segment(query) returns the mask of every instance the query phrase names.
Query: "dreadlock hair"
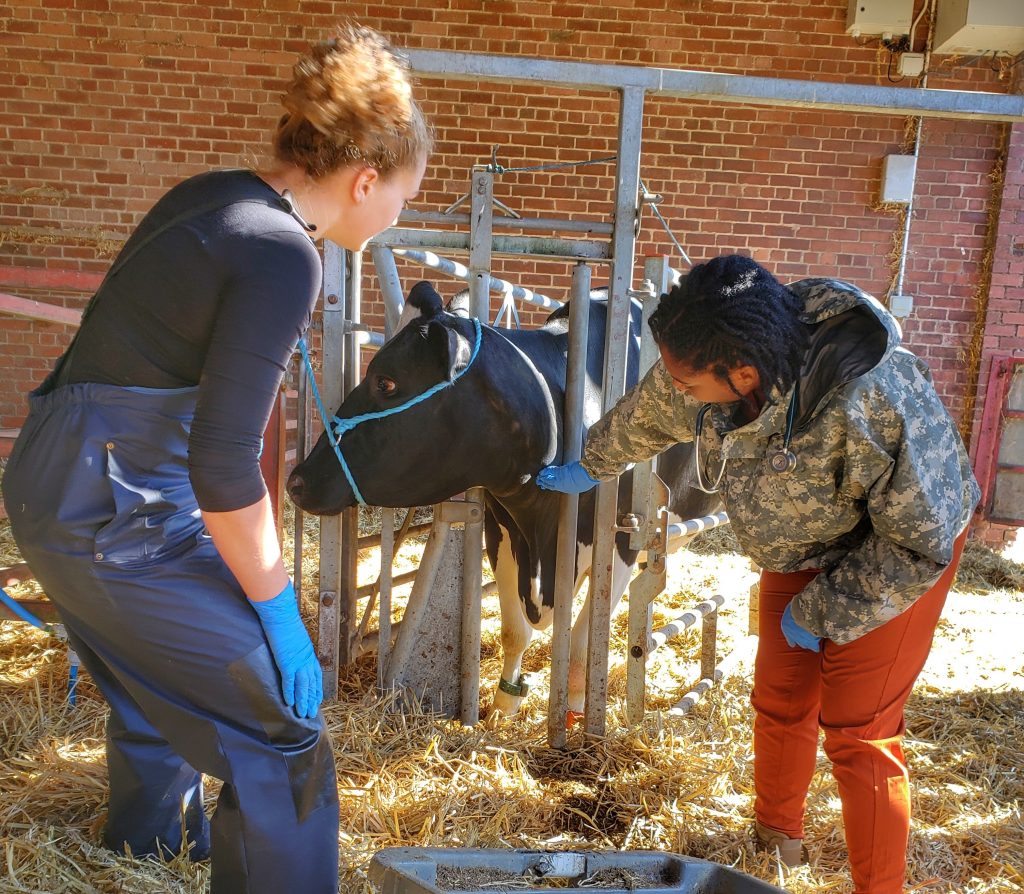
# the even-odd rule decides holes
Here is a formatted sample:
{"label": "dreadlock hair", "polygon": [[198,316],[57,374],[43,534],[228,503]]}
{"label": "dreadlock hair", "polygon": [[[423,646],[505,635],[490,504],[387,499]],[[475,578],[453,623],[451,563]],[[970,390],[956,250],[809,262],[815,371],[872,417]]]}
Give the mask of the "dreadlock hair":
{"label": "dreadlock hair", "polygon": [[766,394],[776,385],[784,393],[796,381],[808,339],[808,330],[799,317],[804,305],[799,298],[764,268],[747,256],[723,255],[696,266],[662,298],[649,321],[656,343],[678,361],[697,371],[708,370],[740,396],[728,375],[729,369],[749,364],[758,371],[762,388]]}

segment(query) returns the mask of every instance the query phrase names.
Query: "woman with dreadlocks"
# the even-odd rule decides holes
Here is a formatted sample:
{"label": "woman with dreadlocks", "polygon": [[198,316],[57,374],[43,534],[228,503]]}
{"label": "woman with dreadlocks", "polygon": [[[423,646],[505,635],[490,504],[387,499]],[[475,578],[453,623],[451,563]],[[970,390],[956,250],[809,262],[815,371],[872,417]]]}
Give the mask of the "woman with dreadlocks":
{"label": "woman with dreadlocks", "polygon": [[910,815],[908,774],[901,746],[904,704],[925,661],[979,494],[962,441],[921,360],[900,346],[899,325],[877,301],[853,285],[830,279],[807,279],[785,287],[752,259],[730,254],[697,266],[662,299],[649,324],[662,356],[643,380],[589,431],[582,462],[544,468],[538,475],[539,487],[579,493],[680,441],[694,441],[696,486],[720,492],[741,548],[762,567],[758,648],[753,689],[754,727],[755,838],[790,867],[805,861],[803,814],[815,765],[819,723],[839,790],[855,894],[897,894],[903,890]]}

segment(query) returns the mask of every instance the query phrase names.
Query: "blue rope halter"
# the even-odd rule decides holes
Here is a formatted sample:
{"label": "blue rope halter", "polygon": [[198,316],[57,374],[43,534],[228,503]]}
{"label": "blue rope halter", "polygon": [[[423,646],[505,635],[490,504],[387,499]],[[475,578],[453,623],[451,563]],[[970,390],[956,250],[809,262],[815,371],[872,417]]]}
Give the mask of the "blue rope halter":
{"label": "blue rope halter", "polygon": [[343,435],[352,430],[362,423],[395,415],[425,401],[442,390],[452,385],[468,371],[478,355],[482,338],[482,328],[479,320],[474,318],[475,340],[469,362],[449,380],[442,381],[419,395],[395,407],[384,410],[346,418],[340,418],[335,414],[329,421],[317,385],[305,340],[300,338],[298,345],[302,354],[315,400],[326,432],[330,433],[332,446],[344,474],[358,503],[365,506],[366,502],[357,486],[350,468],[340,448],[340,441]]}

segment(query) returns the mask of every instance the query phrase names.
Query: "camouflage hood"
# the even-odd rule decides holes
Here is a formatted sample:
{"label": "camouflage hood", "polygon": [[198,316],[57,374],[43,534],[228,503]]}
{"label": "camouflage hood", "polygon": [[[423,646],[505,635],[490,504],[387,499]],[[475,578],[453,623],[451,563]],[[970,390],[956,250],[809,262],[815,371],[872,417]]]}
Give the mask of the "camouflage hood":
{"label": "camouflage hood", "polygon": [[791,284],[787,287],[805,302],[805,309],[800,319],[810,327],[810,341],[800,373],[800,399],[797,411],[797,427],[802,427],[829,399],[833,392],[886,361],[901,344],[902,334],[898,323],[879,301],[854,285],[835,279],[806,279]]}

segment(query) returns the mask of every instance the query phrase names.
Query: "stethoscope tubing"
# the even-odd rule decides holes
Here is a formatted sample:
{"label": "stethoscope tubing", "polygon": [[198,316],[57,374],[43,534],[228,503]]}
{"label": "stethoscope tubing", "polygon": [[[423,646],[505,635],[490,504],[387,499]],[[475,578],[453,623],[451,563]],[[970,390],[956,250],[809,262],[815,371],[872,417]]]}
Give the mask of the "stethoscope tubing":
{"label": "stethoscope tubing", "polygon": [[[799,380],[794,385],[787,412],[787,418],[782,448],[772,454],[769,463],[775,473],[783,474],[793,471],[797,464],[797,458],[790,448],[794,427],[797,406],[799,401]],[[704,465],[700,455],[700,444],[702,437],[705,415],[715,404],[704,403],[698,411],[695,423],[694,446],[694,461],[697,489],[707,494],[718,493],[724,474],[727,460],[723,454],[714,482],[709,484],[704,475]]]}

